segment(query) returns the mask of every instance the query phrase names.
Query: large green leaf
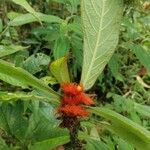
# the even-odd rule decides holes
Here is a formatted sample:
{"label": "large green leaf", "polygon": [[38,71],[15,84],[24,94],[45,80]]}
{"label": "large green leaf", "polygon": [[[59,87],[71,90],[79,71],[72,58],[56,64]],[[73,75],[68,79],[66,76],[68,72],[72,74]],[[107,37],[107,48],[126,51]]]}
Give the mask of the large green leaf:
{"label": "large green leaf", "polygon": [[[32,14],[28,13],[26,14],[17,15],[17,17],[16,17],[11,21],[9,22],[9,26],[18,26],[23,25],[29,23],[35,22],[38,21],[37,18],[35,18]],[[36,14],[40,19],[42,22],[53,23],[61,23],[63,20],[56,16],[43,14],[44,13],[36,13]]]}
{"label": "large green leaf", "polygon": [[21,6],[27,10],[25,11],[27,11],[32,14],[35,18],[37,18],[40,23],[41,23],[41,21],[38,15],[37,14],[37,13],[29,4],[26,0],[12,0],[13,2]]}
{"label": "large green leaf", "polygon": [[57,99],[59,97],[58,94],[49,87],[43,83],[43,82],[32,75],[26,71],[21,68],[17,67],[14,67],[12,64],[2,60],[0,60],[0,79],[4,81],[14,85],[17,86],[27,87],[31,86],[49,95],[49,96]]}
{"label": "large green leaf", "polygon": [[135,147],[140,150],[149,150],[150,148],[150,132],[148,131],[144,128],[137,124],[125,117],[115,112],[105,108],[100,108],[96,107],[94,108],[90,108],[89,111],[99,116],[101,116],[107,119],[107,120],[111,121],[110,125],[107,125],[108,129],[112,130],[113,132],[117,134],[125,140],[129,142],[129,143]]}
{"label": "large green leaf", "polygon": [[50,70],[53,75],[57,80],[59,83],[66,82],[70,82],[69,71],[68,73],[67,58],[66,57],[62,57],[62,58],[55,60],[57,61],[52,62],[50,66]]}
{"label": "large green leaf", "polygon": [[119,28],[119,23],[121,19],[122,9],[122,1],[120,0],[82,0],[82,18],[84,34],[84,56],[82,73],[81,82],[85,88],[85,89],[89,89],[95,82],[97,78],[100,74],[111,57],[113,53],[118,42]]}

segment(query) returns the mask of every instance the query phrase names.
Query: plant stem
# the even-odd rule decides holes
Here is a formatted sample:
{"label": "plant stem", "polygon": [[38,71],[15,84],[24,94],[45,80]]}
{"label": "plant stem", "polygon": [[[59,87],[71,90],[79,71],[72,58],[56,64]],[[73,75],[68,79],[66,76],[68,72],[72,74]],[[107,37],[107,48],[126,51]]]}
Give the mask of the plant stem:
{"label": "plant stem", "polygon": [[71,150],[82,150],[82,143],[81,143],[79,139],[78,141],[78,133],[80,126],[80,120],[76,117],[63,117],[63,121],[61,125],[63,127],[64,127],[68,128],[70,136],[70,144],[69,142],[66,146],[69,148],[71,148]]}

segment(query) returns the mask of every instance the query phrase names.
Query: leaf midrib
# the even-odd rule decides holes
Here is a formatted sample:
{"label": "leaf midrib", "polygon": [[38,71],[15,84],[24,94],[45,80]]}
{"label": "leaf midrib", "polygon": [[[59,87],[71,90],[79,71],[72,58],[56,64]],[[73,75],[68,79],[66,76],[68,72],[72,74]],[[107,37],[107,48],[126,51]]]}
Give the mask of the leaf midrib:
{"label": "leaf midrib", "polygon": [[94,51],[90,65],[85,79],[84,82],[84,86],[87,81],[89,75],[91,71],[91,69],[93,65],[94,59],[99,45],[100,35],[101,37],[102,30],[100,30],[102,27],[103,23],[101,22],[103,22],[104,12],[105,0],[103,3],[103,0],[102,1],[102,9],[101,16],[102,16],[100,20],[100,24],[99,31],[97,37],[97,41],[95,46]]}

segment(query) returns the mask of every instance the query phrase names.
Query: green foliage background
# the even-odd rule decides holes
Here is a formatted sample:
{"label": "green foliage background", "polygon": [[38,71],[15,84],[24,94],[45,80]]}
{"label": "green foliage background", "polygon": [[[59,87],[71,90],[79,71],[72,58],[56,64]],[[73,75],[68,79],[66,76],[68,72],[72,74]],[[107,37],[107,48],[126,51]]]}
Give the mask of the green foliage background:
{"label": "green foliage background", "polygon": [[[53,61],[64,56],[68,57],[69,74],[72,82],[79,82],[82,70],[83,54],[83,33],[81,21],[80,0],[28,0],[30,6],[26,5],[22,2],[23,7],[17,5],[19,1],[12,0],[1,0],[0,5],[0,69],[3,70],[3,75],[0,71],[0,150],[7,150],[23,149],[40,150],[53,149],[68,142],[69,138],[67,129],[60,129],[59,126],[60,121],[55,112],[55,107],[59,102],[59,97],[52,89],[59,92],[59,81],[68,80],[69,77],[66,79],[54,77],[58,71],[53,67],[53,71],[49,66]],[[150,62],[150,12],[150,6],[145,7],[145,2],[150,2],[143,0],[124,0],[124,9],[120,32],[119,43],[110,61],[92,88],[88,92],[97,94],[96,101],[98,107],[110,108],[108,110],[114,110],[127,118],[150,131]],[[87,139],[84,145],[87,150],[96,150],[100,148],[105,150],[134,150],[134,146],[127,140],[123,138],[125,133],[120,133],[123,129],[115,124],[109,127],[106,121],[100,118],[96,121],[97,117],[92,116],[87,120],[81,121],[82,129],[79,135],[79,139]],[[4,60],[31,73],[29,74],[19,69],[14,69],[14,72],[10,72],[6,67],[11,68],[10,64],[6,64],[2,66]],[[105,110],[97,110],[94,114],[105,114]],[[66,58],[56,64],[62,69],[61,64],[66,62]],[[22,76],[16,76],[17,72],[22,72]],[[112,130],[119,134],[117,135],[110,130]],[[18,78],[13,79],[13,75]],[[29,78],[24,78],[25,74]],[[64,70],[68,71],[65,66]],[[53,94],[49,94],[50,90]],[[35,88],[34,90],[30,86]],[[122,134],[122,137],[118,136]]]}

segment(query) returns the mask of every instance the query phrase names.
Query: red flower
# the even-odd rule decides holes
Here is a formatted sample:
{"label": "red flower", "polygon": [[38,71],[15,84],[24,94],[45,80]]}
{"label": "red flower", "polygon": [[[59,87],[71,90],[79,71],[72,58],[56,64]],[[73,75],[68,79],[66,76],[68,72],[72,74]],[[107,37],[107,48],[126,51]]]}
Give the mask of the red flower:
{"label": "red flower", "polygon": [[78,85],[74,83],[63,83],[61,86],[61,88],[64,94],[62,98],[62,100],[60,108],[58,109],[58,113],[60,113],[65,116],[74,117],[84,117],[88,116],[88,114],[84,107],[80,106],[82,104],[89,105],[93,105],[94,103],[90,97],[84,93],[84,90],[82,86],[80,85]]}
{"label": "red flower", "polygon": [[83,107],[74,105],[67,105],[58,109],[58,112],[61,113],[66,116],[73,117],[87,117],[88,115],[88,113]]}
{"label": "red flower", "polygon": [[81,93],[82,91],[83,93],[83,87],[74,83],[65,83],[61,84],[61,89],[63,90],[64,94],[71,95],[73,96]]}

